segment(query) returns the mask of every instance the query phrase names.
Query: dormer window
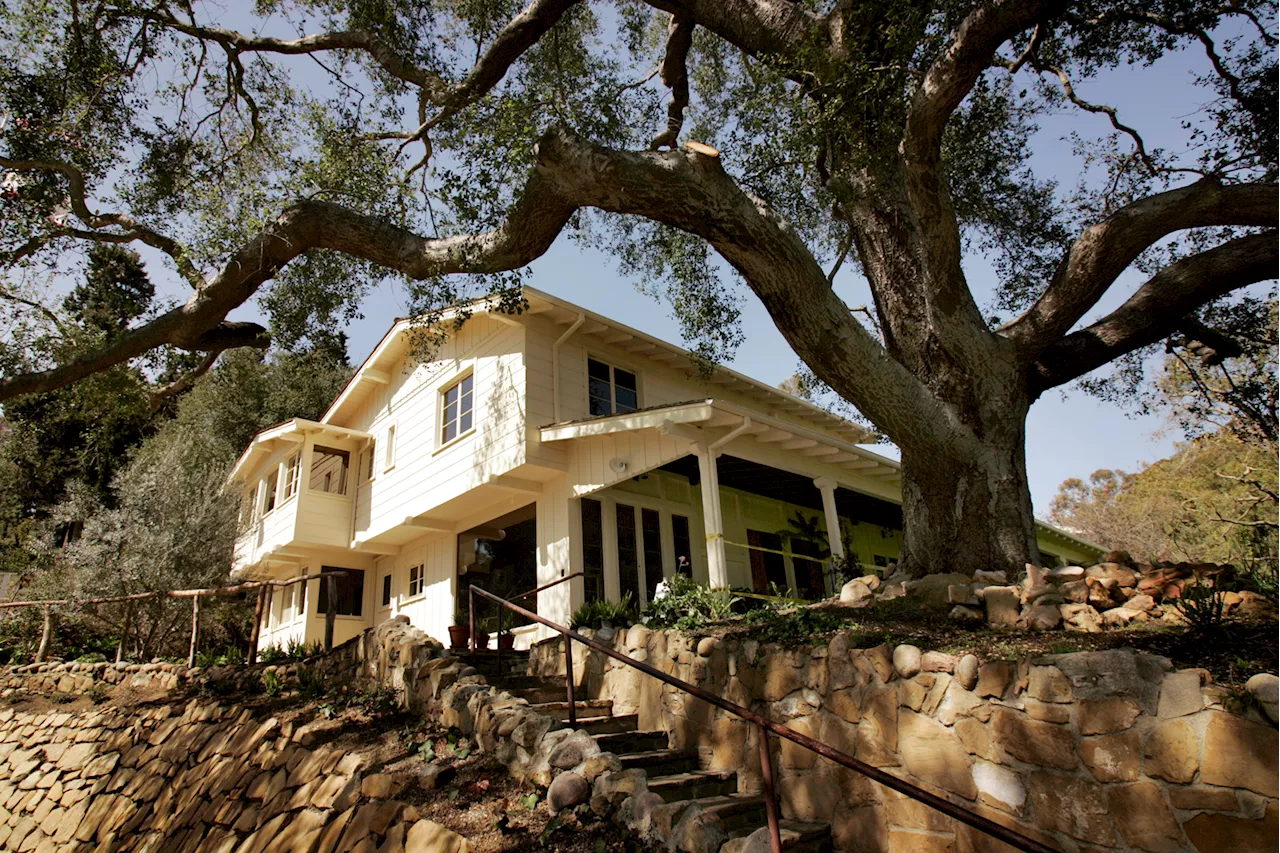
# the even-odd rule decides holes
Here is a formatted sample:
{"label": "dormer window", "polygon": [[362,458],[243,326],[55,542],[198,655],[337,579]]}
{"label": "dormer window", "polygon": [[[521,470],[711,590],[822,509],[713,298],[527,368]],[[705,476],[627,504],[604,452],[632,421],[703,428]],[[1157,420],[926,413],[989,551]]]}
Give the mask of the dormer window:
{"label": "dormer window", "polygon": [[603,416],[634,411],[638,408],[637,378],[635,373],[622,369],[594,359],[588,359],[588,379],[589,411],[592,416]]}

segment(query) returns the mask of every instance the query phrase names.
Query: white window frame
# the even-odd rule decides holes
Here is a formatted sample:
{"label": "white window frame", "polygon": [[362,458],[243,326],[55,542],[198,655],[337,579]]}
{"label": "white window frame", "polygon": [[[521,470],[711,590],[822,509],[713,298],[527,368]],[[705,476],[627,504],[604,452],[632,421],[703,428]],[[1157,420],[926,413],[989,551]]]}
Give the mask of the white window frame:
{"label": "white window frame", "polygon": [[367,447],[362,453],[360,457],[360,476],[362,485],[371,482],[376,478],[377,470],[377,443],[376,439],[371,438]]}
{"label": "white window frame", "polygon": [[302,455],[302,451],[298,450],[286,458],[283,466],[284,492],[283,502],[292,499],[297,495],[300,482]]}
{"label": "white window frame", "polygon": [[[408,578],[406,600],[411,601],[419,598],[423,596],[425,592],[425,564],[419,563],[409,567],[407,571],[407,580]],[[415,592],[415,582],[417,587]]]}
{"label": "white window frame", "polygon": [[[389,570],[380,574],[379,581],[376,593],[377,597],[377,611],[390,610],[395,604],[396,600],[395,593],[394,570]],[[384,605],[382,602],[382,596],[384,587],[388,589],[387,601]]]}
{"label": "white window frame", "polygon": [[[473,368],[468,368],[440,386],[437,393],[437,426],[436,430],[437,452],[453,445],[471,435],[476,431],[478,419],[477,414],[475,373]],[[470,400],[471,423],[466,431],[460,431],[451,438],[445,439],[446,428],[451,421],[446,420],[446,397],[449,392],[469,379],[471,380]],[[462,417],[461,398],[463,394],[459,391],[459,406],[454,421],[460,423]]]}
{"label": "white window frame", "polygon": [[383,470],[384,472],[392,470],[395,466],[396,440],[396,425],[392,424],[387,427],[384,443],[384,455]]}
{"label": "white window frame", "polygon": [[[640,371],[606,358],[600,357],[587,353],[584,374],[586,378],[585,390],[588,415],[592,417],[604,417],[637,411],[643,408],[641,388],[642,381]],[[607,415],[596,415],[591,413],[591,400],[590,381],[591,383],[590,366],[593,361],[605,366],[609,369],[610,411]],[[617,406],[617,390],[616,373],[619,369],[635,377],[635,385],[636,403],[635,407],[627,412],[619,412]]]}
{"label": "white window frame", "polygon": [[[280,497],[280,485],[279,480],[281,471],[281,467],[278,463],[271,474],[262,478],[261,498],[263,510],[262,517],[269,515],[277,509],[283,501]],[[271,508],[267,508],[268,483],[273,484],[270,489],[270,493],[273,504]]]}

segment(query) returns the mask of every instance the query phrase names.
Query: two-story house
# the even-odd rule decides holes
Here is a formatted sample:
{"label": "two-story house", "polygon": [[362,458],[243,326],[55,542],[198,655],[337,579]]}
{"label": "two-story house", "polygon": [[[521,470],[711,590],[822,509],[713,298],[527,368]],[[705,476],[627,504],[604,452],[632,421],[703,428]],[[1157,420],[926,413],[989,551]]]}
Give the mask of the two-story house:
{"label": "two-story house", "polygon": [[[259,433],[235,465],[231,478],[244,491],[243,530],[236,547],[237,574],[282,578],[344,568],[334,603],[318,579],[291,587],[274,598],[264,616],[262,645],[319,639],[329,606],[336,607],[336,643],[399,613],[443,641],[471,582],[501,594],[523,592],[580,571],[583,575],[536,596],[536,612],[563,623],[583,601],[630,594],[642,606],[662,579],[682,571],[715,587],[782,588],[811,599],[831,594],[819,544],[799,530],[845,531],[829,538],[831,549],[875,570],[896,558],[902,537],[899,464],[858,445],[868,437],[860,426],[725,367],[699,368],[688,351],[528,287],[526,312],[504,314],[484,299],[467,307],[469,319],[450,333],[426,358],[417,358],[412,322],[397,321],[318,422],[296,419]],[[1100,553],[1096,546],[1043,524],[1038,535],[1046,559],[1085,560]],[[517,634],[521,646],[533,639],[531,625]]]}

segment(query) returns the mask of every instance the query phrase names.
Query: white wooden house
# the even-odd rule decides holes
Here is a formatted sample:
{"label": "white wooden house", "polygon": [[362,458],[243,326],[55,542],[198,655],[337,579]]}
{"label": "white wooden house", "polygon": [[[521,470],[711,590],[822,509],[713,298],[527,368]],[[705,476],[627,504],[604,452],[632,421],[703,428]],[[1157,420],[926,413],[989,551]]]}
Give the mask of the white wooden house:
{"label": "white wooden house", "polygon": [[[442,641],[471,582],[501,594],[523,592],[579,571],[585,574],[537,596],[536,611],[562,623],[582,601],[630,593],[642,605],[661,579],[682,571],[710,584],[767,591],[772,583],[811,598],[828,594],[816,543],[790,533],[797,513],[820,530],[844,526],[855,559],[873,571],[896,558],[902,538],[898,463],[859,446],[868,436],[860,426],[730,369],[699,370],[687,351],[528,287],[528,311],[510,316],[485,300],[468,306],[471,317],[423,360],[410,321],[397,321],[319,421],[295,419],[259,433],[230,475],[246,495],[235,568],[243,576],[286,578],[330,568],[347,569],[337,592],[335,643],[399,613]],[[328,592],[315,580],[275,595],[263,621],[263,646],[319,639],[323,634]],[[1040,547],[1052,558],[1076,561],[1098,555],[1096,546],[1041,524]],[[532,639],[532,627],[517,632],[520,646]]]}

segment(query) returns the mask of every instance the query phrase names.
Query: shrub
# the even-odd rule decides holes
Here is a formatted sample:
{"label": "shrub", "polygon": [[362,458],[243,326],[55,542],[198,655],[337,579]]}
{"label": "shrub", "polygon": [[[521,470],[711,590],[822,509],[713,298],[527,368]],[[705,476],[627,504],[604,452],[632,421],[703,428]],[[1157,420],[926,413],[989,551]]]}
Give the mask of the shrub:
{"label": "shrub", "polygon": [[570,622],[570,627],[574,630],[585,628],[593,628],[605,623],[618,627],[628,627],[636,621],[633,593],[627,592],[617,604],[607,601],[596,601],[586,602],[573,613]]}
{"label": "shrub", "polygon": [[642,615],[642,620],[648,627],[688,630],[700,627],[709,622],[726,620],[734,616],[734,607],[741,602],[741,598],[719,592],[682,575],[678,575],[660,584],[654,598]]}
{"label": "shrub", "polygon": [[1185,585],[1179,598],[1174,601],[1174,605],[1193,630],[1203,633],[1214,633],[1220,631],[1225,621],[1225,598],[1222,592],[1196,578]]}
{"label": "shrub", "polygon": [[262,679],[262,688],[265,695],[270,698],[274,698],[280,695],[284,687],[284,679],[278,672],[272,671],[263,672]]}

